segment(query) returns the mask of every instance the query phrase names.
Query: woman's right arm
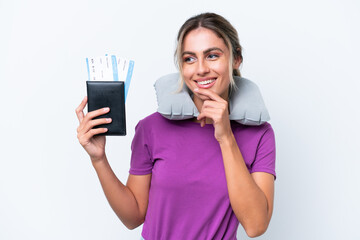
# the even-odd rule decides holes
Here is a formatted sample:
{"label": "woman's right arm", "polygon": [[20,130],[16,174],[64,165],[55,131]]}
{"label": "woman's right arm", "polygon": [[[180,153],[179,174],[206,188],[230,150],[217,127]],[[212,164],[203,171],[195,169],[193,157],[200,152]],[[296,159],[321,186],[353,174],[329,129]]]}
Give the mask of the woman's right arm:
{"label": "woman's right arm", "polygon": [[123,185],[114,173],[105,157],[104,161],[93,162],[93,165],[96,171],[107,199],[112,208],[119,218],[128,229],[133,229],[139,226],[144,222],[148,204],[148,197],[151,178],[151,174],[145,175],[129,175],[127,183],[127,186]]}
{"label": "woman's right arm", "polygon": [[104,192],[110,205],[119,218],[128,229],[133,229],[141,225],[144,221],[148,203],[149,190],[151,178],[151,174],[139,176],[131,175],[130,173],[126,186],[116,177],[108,162],[105,152],[105,144],[106,140],[105,136],[96,136],[96,134],[107,132],[107,128],[101,128],[93,129],[94,126],[111,122],[111,120],[103,118],[93,120],[94,117],[102,115],[108,112],[108,108],[99,109],[88,113],[84,117],[83,109],[85,108],[87,101],[87,97],[85,97],[81,103],[76,109],[76,113],[80,124],[77,130],[77,136],[80,143],[89,155],[101,183]]}

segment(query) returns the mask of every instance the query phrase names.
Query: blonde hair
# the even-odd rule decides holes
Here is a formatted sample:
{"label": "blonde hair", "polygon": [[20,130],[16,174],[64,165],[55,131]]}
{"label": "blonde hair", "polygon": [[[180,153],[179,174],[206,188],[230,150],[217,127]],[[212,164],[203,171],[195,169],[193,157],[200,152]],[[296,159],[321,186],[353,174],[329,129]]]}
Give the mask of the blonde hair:
{"label": "blonde hair", "polygon": [[242,48],[240,45],[237,31],[226,19],[219,15],[214,13],[203,13],[198,15],[197,15],[190,18],[182,25],[178,33],[177,40],[177,46],[174,54],[175,62],[180,72],[180,76],[179,91],[183,88],[184,81],[182,71],[182,60],[183,42],[187,34],[191,31],[201,27],[206,28],[213,31],[217,36],[223,39],[225,44],[228,48],[230,52],[230,60],[229,68],[230,84],[231,88],[236,88],[235,82],[233,76],[241,76],[239,69],[233,69],[234,60],[240,58],[241,62],[243,61],[242,52]]}

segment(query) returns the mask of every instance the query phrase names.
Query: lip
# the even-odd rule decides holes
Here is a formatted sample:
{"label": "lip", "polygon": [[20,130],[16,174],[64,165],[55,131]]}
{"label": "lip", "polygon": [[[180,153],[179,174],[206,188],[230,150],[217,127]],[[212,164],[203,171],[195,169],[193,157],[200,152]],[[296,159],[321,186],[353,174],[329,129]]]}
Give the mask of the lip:
{"label": "lip", "polygon": [[[195,82],[198,88],[202,88],[205,89],[210,88],[216,83],[217,79],[218,78],[211,77],[213,78],[209,77],[207,78],[203,78],[195,80]],[[212,80],[210,79],[214,79],[216,80],[208,84],[202,85],[197,83],[199,82],[208,80]]]}

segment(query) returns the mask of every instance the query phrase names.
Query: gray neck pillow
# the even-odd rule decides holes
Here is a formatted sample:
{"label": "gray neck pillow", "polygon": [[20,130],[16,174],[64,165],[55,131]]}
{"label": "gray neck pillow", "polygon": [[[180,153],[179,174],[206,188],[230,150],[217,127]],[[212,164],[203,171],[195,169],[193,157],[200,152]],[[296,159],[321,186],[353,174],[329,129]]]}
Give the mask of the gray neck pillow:
{"label": "gray neck pillow", "polygon": [[[230,93],[229,98],[229,119],[245,125],[260,125],[270,120],[269,114],[265,105],[261,94],[257,85],[251,81],[242,77],[234,76],[235,83],[237,88]],[[154,85],[156,93],[158,105],[158,109],[157,111],[165,117],[172,120],[177,120],[190,119],[198,116],[199,112],[194,103],[191,96],[191,92],[184,83],[181,92],[177,92],[180,79],[179,73],[172,73],[174,74],[169,74],[162,77],[157,80]]]}

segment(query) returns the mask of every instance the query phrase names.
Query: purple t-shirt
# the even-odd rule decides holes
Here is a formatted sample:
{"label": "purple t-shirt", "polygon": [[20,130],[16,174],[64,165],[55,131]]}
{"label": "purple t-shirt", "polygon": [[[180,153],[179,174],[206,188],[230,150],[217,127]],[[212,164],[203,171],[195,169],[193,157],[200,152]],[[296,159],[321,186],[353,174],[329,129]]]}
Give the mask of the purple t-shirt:
{"label": "purple t-shirt", "polygon": [[[148,207],[142,232],[142,236],[146,240],[210,239],[217,240],[223,239],[228,240],[236,239],[237,230],[239,223],[231,207],[229,198],[225,173],[220,147],[214,136],[214,128],[212,124],[208,124],[203,127],[191,120],[168,120],[158,113],[154,113],[142,120],[137,124],[134,138],[131,146],[132,150],[131,164],[129,173],[135,175],[143,175],[152,173]],[[258,126],[247,126],[231,121],[231,126],[240,150],[250,173],[255,172],[266,172],[275,175],[275,141],[273,129],[269,123]]]}

